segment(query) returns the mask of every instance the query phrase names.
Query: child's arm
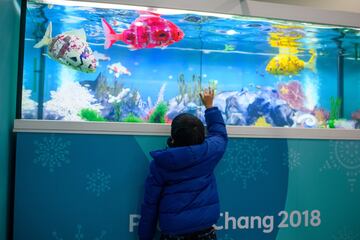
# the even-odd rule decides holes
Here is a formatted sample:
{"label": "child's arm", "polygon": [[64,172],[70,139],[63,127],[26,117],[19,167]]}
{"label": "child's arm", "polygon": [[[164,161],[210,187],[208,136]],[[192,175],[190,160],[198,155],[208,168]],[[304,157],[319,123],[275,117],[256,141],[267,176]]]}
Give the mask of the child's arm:
{"label": "child's arm", "polygon": [[214,90],[209,87],[209,88],[204,90],[200,95],[201,99],[203,103],[206,108],[205,114],[205,118],[207,126],[208,134],[209,137],[218,135],[216,136],[222,137],[226,142],[227,140],[227,133],[224,121],[220,112],[216,107],[213,107],[214,91]]}
{"label": "child's arm", "polygon": [[158,206],[163,184],[162,185],[162,180],[154,161],[150,162],[150,172],[146,180],[145,184],[145,188],[144,201],[141,207],[141,217],[140,221],[138,234],[140,240],[151,240],[154,238],[158,216]]}
{"label": "child's arm", "polygon": [[205,142],[206,146],[206,150],[203,155],[209,161],[207,165],[211,171],[212,171],[222,157],[226,149],[228,138],[225,124],[221,113],[217,107],[213,107],[214,91],[210,88],[203,91],[200,95],[202,101],[206,108],[205,114],[205,118],[207,126],[208,133]]}

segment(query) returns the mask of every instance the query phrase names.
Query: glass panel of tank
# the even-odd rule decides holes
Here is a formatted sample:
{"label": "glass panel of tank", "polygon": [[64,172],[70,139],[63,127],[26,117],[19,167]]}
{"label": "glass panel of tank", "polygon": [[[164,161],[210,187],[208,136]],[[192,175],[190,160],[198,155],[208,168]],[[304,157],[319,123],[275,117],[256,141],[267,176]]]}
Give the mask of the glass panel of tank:
{"label": "glass panel of tank", "polygon": [[183,112],[195,114],[203,120],[204,108],[200,105],[199,92],[207,86],[216,90],[215,106],[219,106],[227,125],[322,128],[359,128],[360,114],[360,33],[357,29],[286,21],[163,9],[149,9],[138,7],[69,1],[63,1],[63,6],[44,1],[28,1],[27,6],[23,73],[22,118],[74,121],[100,121],[170,123],[175,116]]}

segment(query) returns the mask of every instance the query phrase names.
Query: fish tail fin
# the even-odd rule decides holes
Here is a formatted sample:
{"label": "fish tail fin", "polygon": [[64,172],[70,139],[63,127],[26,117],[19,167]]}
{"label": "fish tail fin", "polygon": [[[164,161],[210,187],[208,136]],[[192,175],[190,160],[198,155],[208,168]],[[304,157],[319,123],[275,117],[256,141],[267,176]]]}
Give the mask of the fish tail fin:
{"label": "fish tail fin", "polygon": [[115,32],[107,21],[103,18],[102,19],[102,25],[104,30],[105,38],[104,48],[107,49],[111,47],[117,40],[117,36],[116,32]]}
{"label": "fish tail fin", "polygon": [[307,66],[311,71],[316,72],[316,60],[317,54],[315,50],[314,49],[310,49],[309,52],[311,55],[311,56],[307,64]]}
{"label": "fish tail fin", "polygon": [[40,48],[49,44],[52,38],[52,22],[50,22],[42,39],[38,43],[34,45],[34,48]]}

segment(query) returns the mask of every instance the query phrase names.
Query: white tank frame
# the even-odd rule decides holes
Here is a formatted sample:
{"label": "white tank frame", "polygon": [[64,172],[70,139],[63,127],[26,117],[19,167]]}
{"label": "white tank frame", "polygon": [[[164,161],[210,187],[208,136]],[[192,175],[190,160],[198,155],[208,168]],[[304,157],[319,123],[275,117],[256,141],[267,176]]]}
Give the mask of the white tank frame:
{"label": "white tank frame", "polygon": [[[223,14],[239,15],[255,17],[272,18],[286,20],[349,27],[360,28],[360,14],[356,13],[326,10],[307,7],[265,2],[246,0],[207,0],[205,4],[203,0],[192,0],[190,5],[189,1],[181,0],[85,0],[71,1],[82,5],[88,2],[122,5],[139,6],[153,8],[162,8],[193,11]],[[139,123],[97,122],[85,122],[34,120],[16,119],[14,123],[14,132],[42,133],[94,134],[127,135],[143,135],[166,136],[170,135],[170,126],[161,124]],[[227,126],[228,133],[230,137],[256,138],[278,138],[301,139],[329,139],[360,140],[360,130],[332,129],[312,129],[296,128],[274,127],[267,128],[263,127],[233,126]],[[43,0],[48,3],[63,3],[67,0]]]}
{"label": "white tank frame", "polygon": [[[118,135],[136,135],[169,136],[170,134],[170,125],[166,124],[140,123],[102,122],[61,121],[51,120],[30,120],[15,120],[14,130],[15,132],[38,133],[57,133],[80,134],[95,134]],[[227,132],[230,137],[253,138],[277,138],[300,139],[327,139],[360,140],[360,130],[332,129],[316,129],[296,128],[274,127],[259,127],[235,126],[227,125]]]}

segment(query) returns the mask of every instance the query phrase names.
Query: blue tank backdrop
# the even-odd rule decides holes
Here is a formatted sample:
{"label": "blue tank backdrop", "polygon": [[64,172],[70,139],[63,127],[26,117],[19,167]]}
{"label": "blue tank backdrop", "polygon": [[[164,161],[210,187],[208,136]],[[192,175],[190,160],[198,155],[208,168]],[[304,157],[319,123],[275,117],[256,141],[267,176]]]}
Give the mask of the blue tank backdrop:
{"label": "blue tank backdrop", "polygon": [[65,3],[47,4],[36,0],[27,2],[27,8],[24,43],[22,118],[73,121],[92,121],[170,123],[179,113],[188,112],[204,120],[204,109],[198,96],[199,90],[209,86],[216,90],[215,105],[221,110],[227,125],[313,128],[358,128],[360,119],[359,78],[359,52],[360,36],[359,29],[271,19],[203,13],[166,9],[145,10],[141,7],[86,3],[87,7],[75,2],[70,5]]}

